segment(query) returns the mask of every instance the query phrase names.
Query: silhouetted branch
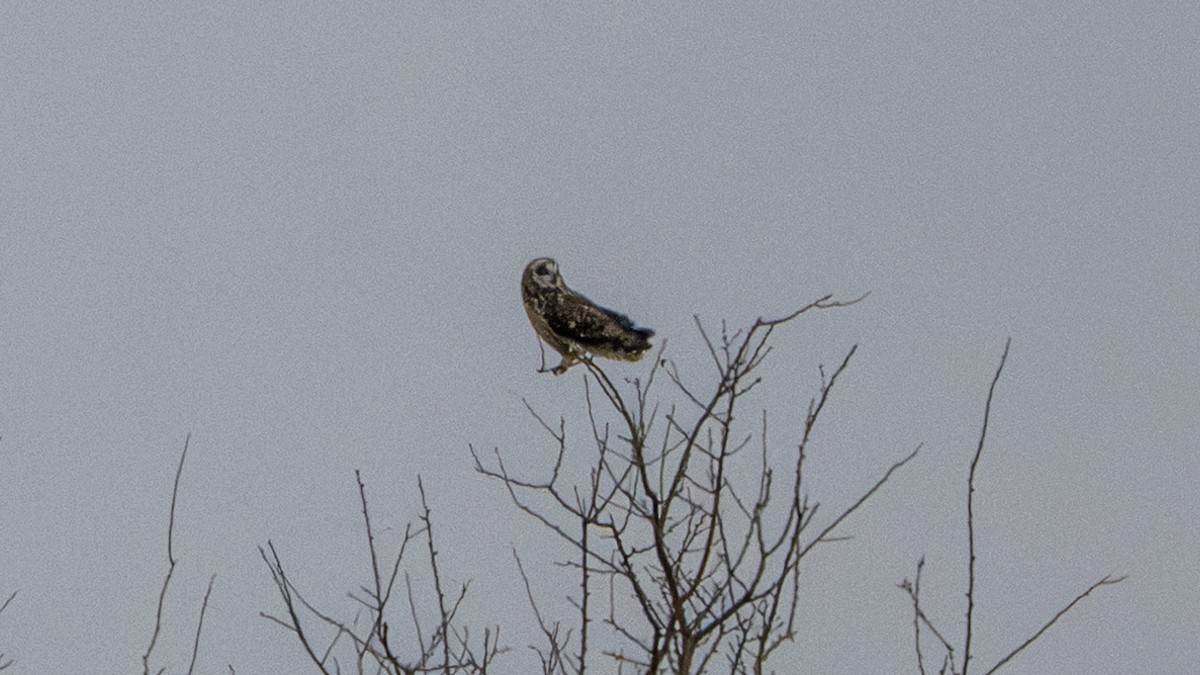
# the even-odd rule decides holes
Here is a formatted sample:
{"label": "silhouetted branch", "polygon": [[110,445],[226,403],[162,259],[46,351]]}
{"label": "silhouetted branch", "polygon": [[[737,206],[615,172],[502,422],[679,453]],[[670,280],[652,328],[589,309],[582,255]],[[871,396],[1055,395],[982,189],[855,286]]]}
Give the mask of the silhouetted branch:
{"label": "silhouetted branch", "polygon": [[1053,625],[1076,605],[1098,588],[1107,585],[1112,585],[1122,582],[1127,576],[1114,577],[1108,575],[1094,583],[1076,597],[1059,611],[1037,631],[1004,657],[984,674],[989,675],[997,671],[1019,653],[1038,639]]}
{"label": "silhouetted branch", "polygon": [[194,671],[198,653],[204,618],[208,605],[216,575],[214,573],[210,577],[201,607],[200,614],[197,624],[193,645],[191,659],[189,663],[188,672],[189,675]]}
{"label": "silhouetted branch", "polygon": [[190,432],[185,439],[185,443],[180,458],[174,480],[170,505],[167,538],[167,546],[168,568],[163,580],[156,609],[154,626],[148,647],[143,655],[143,675],[149,675],[150,671],[149,661],[161,631],[162,618],[166,595],[177,564],[173,551],[173,538],[176,504],[179,485],[190,439]]}
{"label": "silhouetted branch", "polygon": [[[6,659],[6,655],[0,651],[0,670],[4,670],[13,665],[14,661],[10,658]],[[0,606],[0,615],[5,611],[16,596],[18,592],[14,591]]]}
{"label": "silhouetted branch", "polygon": [[[920,575],[925,562],[923,557],[918,563],[915,581],[903,580],[899,586],[909,594],[913,604],[914,639],[919,672],[925,674],[924,657],[921,641],[921,626],[925,626],[939,641],[946,654],[940,672],[948,672],[958,675],[967,675],[970,665],[974,633],[973,629],[975,600],[976,562],[974,494],[976,474],[985,444],[996,387],[1007,360],[1012,340],[1008,339],[990,384],[986,400],[983,420],[968,476],[967,513],[968,547],[968,577],[966,619],[962,670],[956,672],[954,662],[954,649],[927,617],[920,606]],[[1005,656],[984,674],[990,675],[1005,665],[1018,654],[1045,634],[1048,629],[1086,597],[1099,587],[1118,583],[1124,580],[1126,576],[1114,577],[1110,575],[1097,581],[1060,610],[1037,631]]]}
{"label": "silhouetted branch", "polygon": [[[531,584],[517,551],[513,549],[512,553],[524,586],[526,594],[540,631],[547,642],[547,647],[545,651],[533,645],[528,647],[539,655],[543,675],[565,675],[569,672],[567,666],[566,651],[570,643],[571,631],[567,630],[565,635],[560,635],[560,624],[556,622],[552,625],[548,625],[543,616],[533,595]],[[581,655],[586,657],[586,652],[581,650]],[[581,657],[580,664],[584,663]]]}
{"label": "silhouetted branch", "polygon": [[967,515],[969,555],[968,562],[968,581],[965,638],[964,642],[962,675],[966,675],[970,667],[972,639],[976,556],[975,547],[973,498],[975,489],[975,479],[977,467],[984,447],[995,389],[1007,359],[1011,342],[1011,338],[1006,340],[1004,350],[990,385],[986,401],[983,421],[975,454],[970,465],[968,480]]}
{"label": "silhouetted branch", "polygon": [[[390,629],[383,617],[394,586],[407,545],[414,536],[410,524],[406,526],[403,538],[390,573],[385,583],[380,570],[374,536],[372,529],[365,488],[360,471],[356,469],[355,476],[359,491],[361,507],[367,539],[374,587],[370,603],[365,603],[374,616],[371,632],[383,650],[384,659],[398,672],[402,672],[404,668],[396,655],[392,652],[389,636]],[[364,642],[364,649],[370,642],[369,636]]]}
{"label": "silhouetted branch", "polygon": [[889,480],[893,473],[905,465],[917,456],[923,445],[918,445],[912,452],[892,464],[884,474],[871,487],[821,531],[819,535],[807,544],[800,552],[801,557],[819,543],[831,541],[828,535],[838,527],[843,521],[860,508]]}
{"label": "silhouetted branch", "polygon": [[[144,675],[150,675],[150,660],[162,630],[162,623],[165,601],[178,561],[174,552],[173,543],[177,502],[182,473],[190,443],[190,432],[185,438],[185,442],[181,452],[173,484],[169,513],[167,537],[167,551],[168,567],[161,586],[156,607],[154,626],[148,646],[142,657]],[[194,669],[204,618],[215,575],[210,580],[201,608],[195,636],[188,673]],[[165,668],[160,668],[157,673],[165,672]]]}
{"label": "silhouetted branch", "polygon": [[424,525],[429,554],[429,558],[434,580],[434,588],[436,593],[441,622],[439,626],[440,638],[435,634],[435,640],[440,639],[443,647],[443,660],[449,673],[450,651],[448,629],[452,615],[446,604],[445,594],[442,587],[437,561],[437,553],[434,541],[430,513],[422,480],[418,476],[418,486],[421,499],[422,511],[420,518]]}
{"label": "silhouetted branch", "polygon": [[277,552],[272,542],[268,540],[267,548],[270,552],[270,558],[263,548],[259,547],[260,555],[269,567],[274,582],[284,602],[289,618],[286,622],[273,616],[263,613],[259,615],[269,619],[295,633],[305,652],[313,663],[323,674],[328,675],[324,657],[318,657],[303,628],[298,614],[295,600],[293,594],[294,589],[283,568]]}
{"label": "silhouetted branch", "polygon": [[[261,616],[294,633],[312,662],[324,673],[341,672],[342,668],[334,654],[353,649],[355,672],[381,672],[395,675],[421,673],[486,673],[496,657],[506,650],[499,645],[498,629],[485,629],[481,645],[474,645],[469,629],[455,624],[456,616],[468,589],[464,584],[453,599],[448,598],[443,587],[432,527],[431,512],[420,477],[417,484],[422,498],[421,527],[415,530],[411,523],[406,525],[400,547],[389,572],[382,567],[361,472],[355,471],[371,570],[371,586],[360,586],[361,596],[351,591],[349,598],[369,612],[369,628],[359,631],[357,618],[352,625],[336,619],[310,604],[299,592],[284,572],[274,545],[268,541],[269,555],[260,546],[260,552],[270,570],[287,612],[284,619],[263,612]],[[416,656],[406,661],[399,656],[393,644],[387,619],[388,609],[408,544],[419,536],[425,536],[438,606],[438,617],[431,635],[426,636],[419,616],[411,575],[404,573],[409,610],[415,631]],[[320,653],[301,623],[302,610],[333,629],[333,638]],[[344,636],[349,642],[338,647]]]}
{"label": "silhouetted branch", "polygon": [[918,562],[914,581],[904,580],[899,584],[900,588],[906,591],[913,603],[913,618],[914,640],[919,672],[925,675],[924,659],[921,644],[921,626],[923,625],[936,637],[947,654],[946,661],[953,672],[953,661],[954,648],[935,627],[923,611],[920,604],[920,582],[925,560],[923,556]]}

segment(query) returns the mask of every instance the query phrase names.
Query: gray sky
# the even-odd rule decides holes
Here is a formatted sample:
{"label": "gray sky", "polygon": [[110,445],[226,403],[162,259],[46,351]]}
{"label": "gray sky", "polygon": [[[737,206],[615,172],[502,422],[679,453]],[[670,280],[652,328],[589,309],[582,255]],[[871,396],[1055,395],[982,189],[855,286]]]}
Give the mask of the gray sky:
{"label": "gray sky", "polygon": [[[831,510],[850,503],[886,466],[922,441],[927,449],[845,531],[855,537],[808,560],[798,672],[914,672],[907,599],[895,586],[925,554],[929,609],[960,640],[964,578],[963,489],[987,386],[1007,335],[1014,339],[980,476],[977,658],[994,662],[1090,582],[1112,572],[1131,576],[1080,607],[1007,672],[1191,672],[1200,660],[1200,463],[1197,459],[1200,245],[1198,12],[1192,3],[950,3],[643,7],[514,3],[483,7],[436,3],[13,3],[0,5],[0,577],[0,594],[19,593],[0,621],[0,647],[22,673],[139,671],[165,563],[165,522],[175,464],[186,433],[193,439],[177,510],[177,570],[160,654],[171,673],[182,670],[207,576],[217,574],[201,651],[202,672],[277,673],[303,669],[299,646],[257,612],[281,610],[255,546],[273,539],[300,586],[328,609],[354,614],[344,594],[368,579],[352,470],[362,468],[385,546],[416,513],[416,475],[425,477],[449,578],[474,581],[465,614],[475,626],[504,622],[507,672],[528,672],[532,623],[509,553],[514,544],[538,572],[550,609],[569,619],[566,582],[540,553],[552,542],[474,470],[466,447],[499,448],[529,472],[544,468],[553,451],[519,400],[572,420],[583,444],[582,374],[537,375],[538,349],[519,302],[518,276],[530,258],[556,256],[570,285],[657,330],[681,365],[707,375],[692,317],[738,324],[787,311],[825,294],[872,296],[858,307],[816,315],[779,334],[760,398],[781,445],[794,440],[820,363],[835,364],[854,343],[862,345],[812,449],[812,496]],[[633,376],[649,366],[616,364],[610,372]]]}

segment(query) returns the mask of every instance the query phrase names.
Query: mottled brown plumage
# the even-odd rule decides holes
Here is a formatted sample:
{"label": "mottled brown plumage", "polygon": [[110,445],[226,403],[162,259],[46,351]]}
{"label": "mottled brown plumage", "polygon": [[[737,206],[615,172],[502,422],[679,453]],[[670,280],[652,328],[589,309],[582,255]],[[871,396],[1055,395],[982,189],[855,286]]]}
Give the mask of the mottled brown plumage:
{"label": "mottled brown plumage", "polygon": [[636,327],[630,319],[624,315],[599,306],[567,287],[554,260],[549,258],[539,258],[528,264],[523,273],[521,285],[524,306],[533,328],[540,338],[562,355],[562,361],[552,372],[562,374],[585,354],[626,361],[637,361],[651,346],[649,339],[655,333],[649,329]]}

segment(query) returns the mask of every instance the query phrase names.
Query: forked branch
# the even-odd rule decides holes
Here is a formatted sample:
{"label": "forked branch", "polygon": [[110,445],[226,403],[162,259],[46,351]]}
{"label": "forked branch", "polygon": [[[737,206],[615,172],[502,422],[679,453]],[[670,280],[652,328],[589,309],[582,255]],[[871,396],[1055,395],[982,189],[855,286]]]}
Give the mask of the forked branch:
{"label": "forked branch", "polygon": [[[259,614],[294,634],[312,663],[323,673],[376,672],[393,675],[440,672],[445,674],[486,673],[498,655],[506,651],[498,643],[498,629],[485,629],[481,644],[472,640],[469,629],[456,624],[456,616],[468,589],[465,583],[453,598],[446,596],[433,533],[431,512],[422,481],[418,478],[422,509],[419,516],[420,526],[406,525],[398,552],[387,569],[382,564],[361,472],[355,471],[367,546],[371,581],[348,595],[360,609],[365,608],[368,613],[367,629],[361,628],[357,618],[352,622],[341,621],[312,605],[302,596],[284,570],[275,546],[270,541],[260,553],[270,572],[286,611],[284,618],[264,613]],[[431,633],[426,633],[421,621],[412,576],[405,570],[408,607],[413,626],[416,645],[407,651],[416,654],[402,660],[394,643],[387,614],[408,545],[422,535],[426,540],[437,610]],[[333,633],[323,647],[318,646],[308,624],[314,619]],[[349,652],[353,659],[351,667],[343,666],[338,657]]]}
{"label": "forked branch", "polygon": [[[949,671],[958,675],[967,675],[971,664],[974,639],[976,572],[976,550],[974,498],[977,472],[986,440],[997,384],[1007,361],[1011,343],[1010,339],[1006,342],[1002,355],[989,386],[981,428],[968,475],[967,508],[968,558],[968,573],[962,671],[955,671],[954,649],[925,614],[920,605],[920,575],[925,562],[923,557],[918,563],[915,581],[903,580],[899,586],[911,597],[913,609],[914,640],[918,669],[922,675],[926,672],[921,637],[923,627],[928,630],[936,637],[945,653],[941,672]],[[1062,608],[1035,632],[986,671],[986,675],[996,672],[1021,652],[1040,638],[1058,621],[1095,590],[1103,586],[1120,583],[1127,577],[1108,575],[1091,585]]]}
{"label": "forked branch", "polygon": [[[142,657],[144,675],[150,675],[150,661],[162,630],[162,623],[165,601],[178,561],[175,555],[173,542],[177,502],[182,473],[190,443],[190,432],[185,438],[185,442],[181,452],[174,479],[169,510],[167,537],[167,554],[168,566],[161,585],[156,607],[154,625],[148,646]],[[201,607],[192,647],[191,658],[187,673],[192,673],[195,667],[205,615],[215,578],[215,574],[210,577]],[[161,673],[165,668],[155,672]]]}

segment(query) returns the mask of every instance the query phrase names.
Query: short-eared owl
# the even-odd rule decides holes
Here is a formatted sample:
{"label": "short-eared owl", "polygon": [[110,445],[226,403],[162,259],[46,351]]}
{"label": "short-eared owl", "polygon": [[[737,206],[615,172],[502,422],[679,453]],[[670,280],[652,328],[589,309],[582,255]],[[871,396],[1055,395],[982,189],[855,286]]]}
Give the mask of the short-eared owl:
{"label": "short-eared owl", "polygon": [[601,307],[567,287],[554,260],[549,258],[538,258],[527,265],[523,273],[521,287],[524,306],[533,327],[538,336],[562,355],[562,362],[552,370],[556,375],[563,373],[585,354],[626,361],[637,361],[651,346],[649,339],[655,333],[649,329],[636,327],[630,319],[624,315]]}

